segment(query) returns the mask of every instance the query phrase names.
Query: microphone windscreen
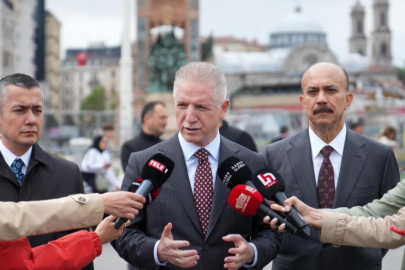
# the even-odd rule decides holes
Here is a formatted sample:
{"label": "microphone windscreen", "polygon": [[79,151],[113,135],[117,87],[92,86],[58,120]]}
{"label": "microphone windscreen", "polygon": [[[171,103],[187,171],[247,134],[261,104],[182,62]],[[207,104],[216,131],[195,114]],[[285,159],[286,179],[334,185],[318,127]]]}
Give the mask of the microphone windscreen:
{"label": "microphone windscreen", "polygon": [[152,156],[147,162],[144,166],[141,173],[141,178],[150,180],[153,183],[154,187],[158,187],[164,184],[168,179],[173,171],[175,164],[171,159],[160,153],[159,153]]}
{"label": "microphone windscreen", "polygon": [[263,201],[263,196],[255,189],[249,186],[243,185],[236,185],[232,190],[228,198],[228,202],[230,206],[238,212],[244,215],[251,216],[255,216],[257,211],[257,210]]}
{"label": "microphone windscreen", "polygon": [[248,166],[241,160],[237,157],[231,156],[225,160],[219,165],[218,170],[218,175],[223,183],[229,188],[232,189],[236,186],[240,184],[244,184],[248,181],[250,181],[252,176],[252,172]]}
{"label": "microphone windscreen", "polygon": [[264,197],[268,199],[272,199],[274,195],[278,192],[284,192],[285,188],[285,183],[281,176],[278,172],[271,168],[265,167],[254,174],[253,179],[253,183],[257,189]]}

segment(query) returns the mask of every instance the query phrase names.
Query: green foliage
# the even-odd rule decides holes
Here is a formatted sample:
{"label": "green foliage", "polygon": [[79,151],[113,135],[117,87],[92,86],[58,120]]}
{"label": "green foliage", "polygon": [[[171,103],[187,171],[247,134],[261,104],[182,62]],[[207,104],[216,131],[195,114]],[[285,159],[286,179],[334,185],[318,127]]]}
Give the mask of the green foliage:
{"label": "green foliage", "polygon": [[99,87],[95,89],[94,89],[92,93],[85,98],[81,103],[81,110],[90,110],[101,111],[106,110],[105,106],[105,102],[106,96],[105,90],[103,87]]}
{"label": "green foliage", "polygon": [[398,79],[405,82],[405,69],[403,68],[396,67],[395,69],[396,69],[398,75]]}

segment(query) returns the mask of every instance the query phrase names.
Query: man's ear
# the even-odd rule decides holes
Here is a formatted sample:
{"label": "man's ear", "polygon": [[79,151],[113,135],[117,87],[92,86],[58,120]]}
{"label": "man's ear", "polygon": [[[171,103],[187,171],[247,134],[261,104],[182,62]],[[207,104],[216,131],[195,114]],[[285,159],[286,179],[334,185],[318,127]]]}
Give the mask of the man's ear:
{"label": "man's ear", "polygon": [[221,106],[220,120],[221,118],[222,120],[225,116],[229,107],[230,103],[229,99],[226,99]]}

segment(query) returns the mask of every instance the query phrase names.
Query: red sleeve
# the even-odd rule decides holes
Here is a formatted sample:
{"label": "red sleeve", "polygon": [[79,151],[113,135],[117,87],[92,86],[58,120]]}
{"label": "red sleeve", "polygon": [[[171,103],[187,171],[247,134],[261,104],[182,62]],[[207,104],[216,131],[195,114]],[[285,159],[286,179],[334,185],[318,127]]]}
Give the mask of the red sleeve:
{"label": "red sleeve", "polygon": [[22,238],[17,240],[0,242],[0,264],[7,269],[80,269],[87,265],[102,253],[102,244],[97,234],[84,231],[80,231],[68,235],[44,245],[31,249],[27,238]]}
{"label": "red sleeve", "polygon": [[33,249],[32,253],[35,260],[35,268],[40,269],[80,269],[92,262],[97,256],[101,254],[102,247],[99,237],[94,233],[90,233],[86,231],[80,231],[68,235],[54,241],[49,242],[47,245],[43,245]]}

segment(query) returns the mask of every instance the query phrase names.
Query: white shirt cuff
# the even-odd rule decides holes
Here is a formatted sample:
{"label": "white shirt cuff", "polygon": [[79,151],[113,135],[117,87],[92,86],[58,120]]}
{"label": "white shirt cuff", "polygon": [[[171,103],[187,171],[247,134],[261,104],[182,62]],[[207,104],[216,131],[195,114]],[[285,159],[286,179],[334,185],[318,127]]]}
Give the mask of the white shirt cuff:
{"label": "white shirt cuff", "polygon": [[160,243],[160,240],[159,240],[155,243],[154,250],[154,256],[155,264],[158,266],[166,266],[167,264],[167,262],[165,262],[161,263],[158,258],[157,248],[159,243]]}
{"label": "white shirt cuff", "polygon": [[255,245],[256,244],[250,243],[248,243],[252,246],[253,246],[255,254],[254,257],[253,263],[249,265],[247,264],[244,265],[245,268],[249,268],[254,267],[257,265],[258,258],[258,254],[257,249]]}

